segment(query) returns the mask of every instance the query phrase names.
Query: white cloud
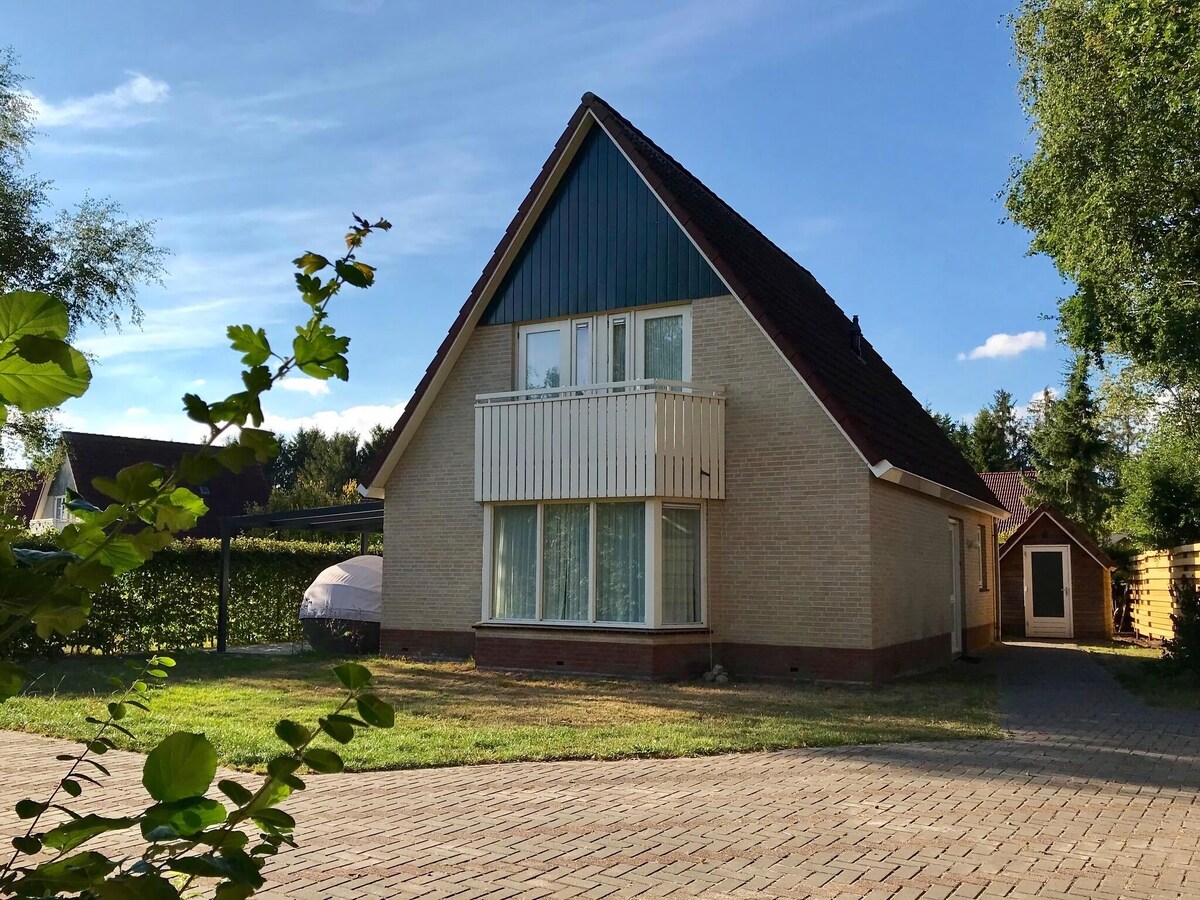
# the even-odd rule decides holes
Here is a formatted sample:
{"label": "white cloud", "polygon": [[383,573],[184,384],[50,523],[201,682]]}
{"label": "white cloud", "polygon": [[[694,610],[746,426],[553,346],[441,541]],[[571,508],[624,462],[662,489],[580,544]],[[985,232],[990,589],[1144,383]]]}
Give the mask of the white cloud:
{"label": "white cloud", "polygon": [[191,385],[198,387],[206,385],[206,380],[202,378],[198,378],[191,382]]}
{"label": "white cloud", "polygon": [[168,83],[131,71],[130,78],[112,90],[81,98],[72,98],[57,104],[36,96],[30,98],[38,125],[49,128],[58,127],[103,128],[124,126],[138,123],[149,118],[139,108],[164,102],[170,93]]}
{"label": "white cloud", "polygon": [[262,427],[283,434],[292,434],[300,428],[318,428],[328,433],[338,431],[354,431],[363,437],[377,424],[391,429],[403,411],[405,404],[399,403],[394,405],[366,405],[350,407],[346,409],[320,411],[307,416],[287,417],[268,415]]}
{"label": "white cloud", "polygon": [[130,407],[125,412],[126,417],[140,417],[148,415],[149,411],[146,407]]}
{"label": "white cloud", "polygon": [[95,333],[76,342],[78,348],[103,360],[124,355],[198,349],[227,344],[225,329],[232,308],[244,309],[244,300],[229,298],[160,309],[147,310],[141,327],[131,326],[121,333]]}
{"label": "white cloud", "polygon": [[278,387],[290,391],[306,393],[312,396],[321,396],[330,394],[330,389],[327,382],[306,376],[301,375],[287,377],[278,383]]}
{"label": "white cloud", "polygon": [[999,333],[991,335],[983,344],[966,353],[958,353],[958,361],[1014,357],[1026,351],[1035,349],[1040,350],[1046,347],[1046,333],[1042,331],[1028,331],[1017,334]]}

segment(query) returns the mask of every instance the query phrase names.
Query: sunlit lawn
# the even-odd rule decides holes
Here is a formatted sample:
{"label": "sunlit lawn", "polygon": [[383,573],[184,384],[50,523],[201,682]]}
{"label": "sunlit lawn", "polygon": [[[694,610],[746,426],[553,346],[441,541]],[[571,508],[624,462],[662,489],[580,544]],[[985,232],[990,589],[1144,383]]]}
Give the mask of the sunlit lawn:
{"label": "sunlit lawn", "polygon": [[[950,670],[874,688],[839,685],[735,683],[724,685],[692,683],[672,684],[530,676],[478,671],[469,664],[420,662],[378,658],[365,661],[376,676],[377,692],[398,709],[394,730],[366,732],[342,750],[349,768],[362,770],[435,766],[520,760],[698,755],[725,752],[859,743],[999,737],[994,681],[974,670]],[[172,730],[205,732],[225,763],[240,767],[258,767],[283,747],[273,735],[273,723],[284,717],[310,724],[340,700],[330,668],[335,660],[314,654],[285,658],[183,653],[165,686],[155,692],[152,713],[126,719],[137,739],[115,737],[121,745],[144,751]],[[73,660],[51,664],[26,694],[0,705],[0,727],[76,739],[88,734],[85,716],[101,714],[110,691],[107,676],[129,672],[116,660]]]}
{"label": "sunlit lawn", "polygon": [[1200,709],[1200,678],[1174,672],[1164,660],[1160,649],[1123,642],[1086,645],[1086,650],[1096,655],[1097,660],[1108,669],[1120,683],[1151,705],[1188,709]]}

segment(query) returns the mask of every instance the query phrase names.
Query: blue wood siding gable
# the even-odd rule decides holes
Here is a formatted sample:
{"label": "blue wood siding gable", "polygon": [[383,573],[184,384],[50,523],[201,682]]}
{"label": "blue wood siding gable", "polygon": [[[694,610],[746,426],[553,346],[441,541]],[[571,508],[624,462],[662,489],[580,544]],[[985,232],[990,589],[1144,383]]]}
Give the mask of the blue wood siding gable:
{"label": "blue wood siding gable", "polygon": [[723,283],[602,129],[593,125],[484,313],[482,324],[501,324],[586,314],[726,294]]}

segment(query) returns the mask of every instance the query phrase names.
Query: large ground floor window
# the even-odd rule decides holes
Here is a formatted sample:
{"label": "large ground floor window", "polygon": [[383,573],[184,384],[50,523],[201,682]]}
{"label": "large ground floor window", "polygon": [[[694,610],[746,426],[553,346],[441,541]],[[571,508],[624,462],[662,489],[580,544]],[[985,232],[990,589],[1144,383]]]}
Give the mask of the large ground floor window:
{"label": "large ground floor window", "polygon": [[704,623],[703,572],[703,512],[700,505],[650,501],[552,502],[485,506],[484,618],[489,620],[557,624],[590,624],[637,627],[692,626]]}

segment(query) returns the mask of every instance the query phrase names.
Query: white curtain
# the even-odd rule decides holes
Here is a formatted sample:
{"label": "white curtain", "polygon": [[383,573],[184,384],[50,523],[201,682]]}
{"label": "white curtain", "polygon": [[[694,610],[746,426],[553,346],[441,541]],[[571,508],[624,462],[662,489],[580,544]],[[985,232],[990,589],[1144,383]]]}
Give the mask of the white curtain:
{"label": "white curtain", "polygon": [[683,380],[683,316],[665,316],[644,319],[644,378],[678,381]]}
{"label": "white curtain", "polygon": [[643,503],[600,503],[596,505],[597,527],[597,620],[608,622],[645,622],[645,508]]}
{"label": "white curtain", "polygon": [[537,521],[537,507],[533,505],[495,507],[493,518],[493,557],[494,579],[492,597],[493,617],[499,619],[533,619],[536,615]]}
{"label": "white curtain", "polygon": [[551,620],[588,620],[588,600],[589,504],[559,504],[555,503],[544,506],[543,537],[543,618]]}
{"label": "white curtain", "polygon": [[700,509],[692,507],[664,507],[662,514],[663,574],[663,624],[687,624],[700,622]]}

